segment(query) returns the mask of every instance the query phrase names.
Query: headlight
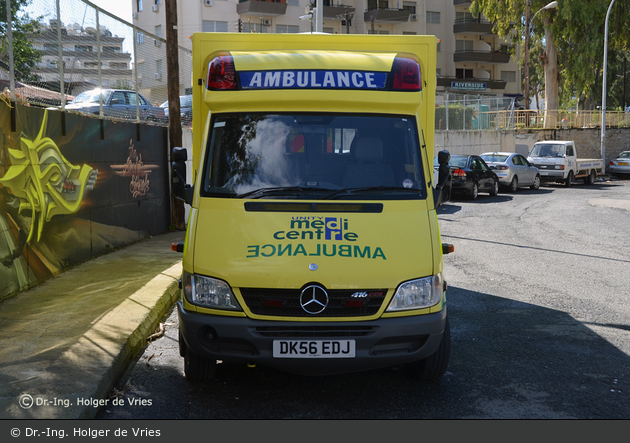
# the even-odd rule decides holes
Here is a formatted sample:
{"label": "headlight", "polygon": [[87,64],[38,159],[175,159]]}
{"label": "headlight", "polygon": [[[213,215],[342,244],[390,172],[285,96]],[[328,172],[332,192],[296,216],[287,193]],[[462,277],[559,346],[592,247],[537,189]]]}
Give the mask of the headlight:
{"label": "headlight", "polygon": [[242,310],[230,287],[225,281],[199,275],[194,275],[184,272],[183,275],[183,289],[185,298],[191,303],[199,306],[216,309],[237,310]]}
{"label": "headlight", "polygon": [[425,308],[432,306],[440,302],[443,295],[443,278],[441,273],[434,276],[414,280],[406,282],[400,285],[386,311],[398,311]]}

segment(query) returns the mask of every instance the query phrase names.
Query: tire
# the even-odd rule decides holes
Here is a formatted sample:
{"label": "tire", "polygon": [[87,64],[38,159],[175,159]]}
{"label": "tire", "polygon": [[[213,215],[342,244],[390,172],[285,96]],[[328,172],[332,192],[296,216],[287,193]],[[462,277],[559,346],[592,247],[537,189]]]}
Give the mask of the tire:
{"label": "tire", "polygon": [[472,189],[470,192],[470,199],[474,200],[477,199],[478,195],[479,188],[478,187],[478,183],[474,181]]}
{"label": "tire", "polygon": [[539,175],[536,175],[534,182],[530,187],[530,189],[534,190],[538,190],[540,188],[541,180]]}
{"label": "tire", "polygon": [[573,181],[573,177],[574,177],[573,171],[570,171],[568,176],[566,180],[565,178],[565,184],[564,182],[565,187],[570,187]]}
{"label": "tire", "polygon": [[493,182],[493,186],[490,192],[489,191],[490,196],[497,196],[499,192],[499,185],[498,180],[494,180]]}
{"label": "tire", "polygon": [[591,170],[588,176],[584,179],[584,183],[589,186],[594,184],[596,175],[594,170]]}
{"label": "tire", "polygon": [[194,353],[187,347],[184,359],[184,368],[186,379],[192,382],[205,382],[213,380],[216,374],[216,360],[212,360],[206,359]]}
{"label": "tire", "polygon": [[517,176],[514,176],[509,186],[509,192],[513,193],[517,191],[518,187],[518,180]]}
{"label": "tire", "polygon": [[449,363],[451,342],[449,321],[447,317],[444,331],[441,342],[437,351],[426,359],[404,365],[404,370],[410,377],[420,381],[438,381],[445,373]]}

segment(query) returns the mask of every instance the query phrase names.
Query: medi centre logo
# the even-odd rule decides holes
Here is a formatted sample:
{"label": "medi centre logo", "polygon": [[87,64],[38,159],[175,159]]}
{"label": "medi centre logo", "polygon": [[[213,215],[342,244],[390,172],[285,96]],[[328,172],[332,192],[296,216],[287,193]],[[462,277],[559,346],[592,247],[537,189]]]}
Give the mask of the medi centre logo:
{"label": "medi centre logo", "polygon": [[382,247],[361,244],[359,235],[349,229],[349,221],[343,218],[331,217],[311,216],[307,217],[293,217],[288,224],[288,229],[277,231],[271,235],[273,239],[268,244],[247,246],[247,258],[294,256],[317,256],[358,258],[387,260]]}

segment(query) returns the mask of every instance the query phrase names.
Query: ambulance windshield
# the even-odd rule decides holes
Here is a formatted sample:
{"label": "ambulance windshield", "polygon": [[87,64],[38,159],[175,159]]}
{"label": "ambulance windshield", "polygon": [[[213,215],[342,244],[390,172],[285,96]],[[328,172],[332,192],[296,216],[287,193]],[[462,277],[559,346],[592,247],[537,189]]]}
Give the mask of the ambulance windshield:
{"label": "ambulance windshield", "polygon": [[214,116],[209,137],[203,179],[202,196],[234,198],[363,199],[418,199],[427,197],[423,176],[418,131],[414,117],[353,114],[250,114],[219,114]]}

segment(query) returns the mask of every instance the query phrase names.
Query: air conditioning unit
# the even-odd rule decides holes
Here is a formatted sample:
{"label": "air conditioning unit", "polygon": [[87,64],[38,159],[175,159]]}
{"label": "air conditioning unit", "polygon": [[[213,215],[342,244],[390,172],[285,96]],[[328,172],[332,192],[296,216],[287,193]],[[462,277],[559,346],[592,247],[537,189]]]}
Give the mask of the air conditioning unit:
{"label": "air conditioning unit", "polygon": [[160,73],[155,73],[155,79],[157,80],[161,80],[162,76],[162,74]]}
{"label": "air conditioning unit", "polygon": [[410,20],[413,21],[417,21],[417,14],[410,14]]}
{"label": "air conditioning unit", "polygon": [[132,14],[132,18],[135,19],[139,18],[138,17],[138,13],[137,12],[133,12]]}
{"label": "air conditioning unit", "polygon": [[152,10],[153,12],[157,12],[159,11],[159,7],[156,3],[156,5],[152,5]]}
{"label": "air conditioning unit", "polygon": [[263,19],[265,20],[261,20],[261,24],[264,26],[270,26],[271,24],[271,20],[267,19]]}
{"label": "air conditioning unit", "polygon": [[213,5],[213,0],[204,0],[204,4],[209,7]]}
{"label": "air conditioning unit", "polygon": [[160,47],[162,42],[160,40],[154,39],[154,44],[156,47]]}

